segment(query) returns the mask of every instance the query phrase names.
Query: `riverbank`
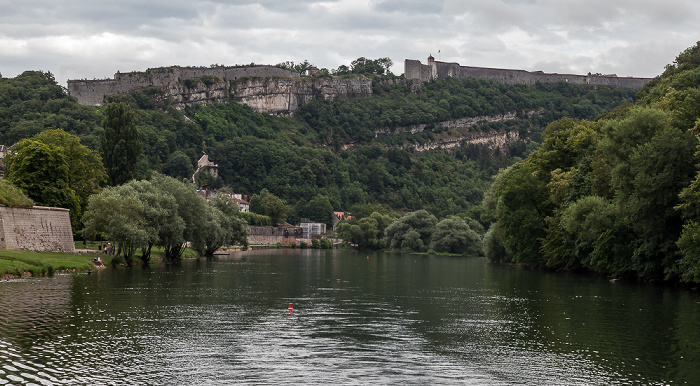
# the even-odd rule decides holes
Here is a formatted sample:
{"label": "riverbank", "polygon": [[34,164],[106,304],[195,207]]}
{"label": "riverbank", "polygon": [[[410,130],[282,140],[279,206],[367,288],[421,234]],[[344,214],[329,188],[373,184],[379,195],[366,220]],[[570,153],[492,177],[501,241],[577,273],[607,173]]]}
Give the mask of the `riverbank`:
{"label": "riverbank", "polygon": [[79,254],[60,252],[41,252],[9,250],[0,250],[0,279],[4,280],[12,278],[49,275],[58,272],[87,272],[96,268],[95,264],[91,261],[95,256],[91,254]]}

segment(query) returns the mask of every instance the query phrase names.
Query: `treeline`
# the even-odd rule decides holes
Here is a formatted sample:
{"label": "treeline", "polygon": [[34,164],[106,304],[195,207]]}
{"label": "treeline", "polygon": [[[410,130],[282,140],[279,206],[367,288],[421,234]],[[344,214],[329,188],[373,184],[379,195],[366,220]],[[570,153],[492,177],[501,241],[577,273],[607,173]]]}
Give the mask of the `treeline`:
{"label": "treeline", "polygon": [[544,130],[542,147],[524,160],[498,173],[483,202],[483,220],[494,221],[485,237],[486,256],[493,261],[510,262],[528,266],[572,270],[587,270],[622,277],[646,280],[677,280],[700,283],[700,178],[698,174],[700,119],[700,43],[680,54],[664,73],[640,91],[637,106],[624,106],[595,120],[563,119],[552,123]]}
{"label": "treeline", "polygon": [[338,235],[344,240],[361,249],[384,249],[409,253],[445,253],[463,255],[482,255],[482,249],[484,229],[480,223],[468,216],[449,216],[439,221],[438,218],[425,210],[420,210],[408,213],[400,218],[394,213],[387,212],[380,209],[369,214],[360,211],[351,219],[340,223],[337,229]]}

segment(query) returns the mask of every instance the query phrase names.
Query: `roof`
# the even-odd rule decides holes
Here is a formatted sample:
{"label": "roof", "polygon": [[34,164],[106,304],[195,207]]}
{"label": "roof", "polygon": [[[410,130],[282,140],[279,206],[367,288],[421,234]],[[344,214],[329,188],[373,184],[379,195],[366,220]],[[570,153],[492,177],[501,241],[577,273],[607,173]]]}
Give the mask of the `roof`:
{"label": "roof", "polygon": [[335,211],[333,213],[335,217],[336,217],[340,220],[348,220],[352,219],[352,218],[351,214],[347,212]]}
{"label": "roof", "polygon": [[250,203],[244,200],[240,199],[239,199],[235,197],[232,197],[233,200],[240,204],[248,204]]}

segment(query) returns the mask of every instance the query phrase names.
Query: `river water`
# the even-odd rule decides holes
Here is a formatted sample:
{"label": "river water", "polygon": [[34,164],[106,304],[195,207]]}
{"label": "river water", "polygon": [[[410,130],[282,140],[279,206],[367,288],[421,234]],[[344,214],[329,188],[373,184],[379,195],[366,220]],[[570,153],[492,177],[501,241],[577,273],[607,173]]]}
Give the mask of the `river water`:
{"label": "river water", "polygon": [[291,250],[261,250],[183,262],[179,266],[106,270],[96,273],[0,281],[0,384],[179,385],[262,384],[414,384],[555,385],[700,384],[700,295],[697,291],[650,285],[611,283],[600,277],[524,270],[516,267],[492,265],[483,259],[333,251]]}

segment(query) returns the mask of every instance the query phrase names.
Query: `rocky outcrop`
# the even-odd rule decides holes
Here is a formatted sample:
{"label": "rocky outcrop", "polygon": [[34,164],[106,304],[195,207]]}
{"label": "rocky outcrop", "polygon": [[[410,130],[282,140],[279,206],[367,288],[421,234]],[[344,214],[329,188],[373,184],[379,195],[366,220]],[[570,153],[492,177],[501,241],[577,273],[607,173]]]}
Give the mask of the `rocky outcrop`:
{"label": "rocky outcrop", "polygon": [[521,119],[529,119],[536,115],[544,114],[544,109],[530,111],[520,118],[516,112],[508,112],[504,114],[463,118],[432,124],[421,124],[388,129],[387,128],[375,131],[376,136],[408,132],[415,134],[434,127],[454,132],[450,136],[440,138],[420,144],[405,144],[403,148],[412,148],[419,152],[436,149],[448,149],[456,147],[472,145],[485,146],[492,150],[499,148],[503,150],[507,149],[508,145],[521,139],[519,131],[474,131],[473,129],[486,123],[499,122]]}
{"label": "rocky outcrop", "polygon": [[362,77],[348,78],[320,77],[318,78],[249,78],[232,82],[230,89],[231,99],[249,106],[256,112],[279,113],[287,112],[292,113],[314,98],[333,99],[338,98],[347,99],[372,95],[372,80]]}
{"label": "rocky outcrop", "polygon": [[76,97],[81,104],[100,105],[106,104],[111,96],[142,90],[158,101],[171,103],[175,108],[182,109],[191,104],[234,101],[248,105],[256,112],[267,113],[294,113],[304,104],[315,98],[331,99],[336,98],[346,99],[372,95],[372,80],[363,76],[349,77],[300,77],[298,73],[272,66],[247,66],[242,67],[216,67],[212,68],[180,67],[167,67],[148,70],[144,72],[122,73],[115,74],[114,79],[96,80],[68,80],[68,87],[70,94]]}
{"label": "rocky outcrop", "polygon": [[332,99],[336,98],[347,99],[372,95],[372,80],[363,77],[349,78],[321,77],[317,78],[268,77],[247,77],[235,80],[221,80],[209,85],[198,82],[188,85],[180,82],[168,87],[166,91],[156,98],[162,101],[168,100],[176,109],[183,109],[187,106],[195,104],[235,101],[250,106],[254,111],[262,113],[294,113],[302,106],[314,98]]}
{"label": "rocky outcrop", "polygon": [[[500,114],[488,116],[482,116],[461,118],[453,120],[436,123],[426,124],[421,124],[406,126],[395,128],[384,128],[375,131],[375,135],[387,135],[405,132],[409,132],[413,134],[423,131],[429,126],[445,128],[449,130],[462,129],[468,129],[476,125],[480,125],[485,123],[502,122],[513,120],[520,119],[515,111],[511,111],[504,114]],[[540,115],[545,112],[542,108],[538,110],[532,110],[527,112],[526,115],[528,119],[535,115]]]}
{"label": "rocky outcrop", "polygon": [[483,146],[493,150],[497,148],[506,149],[510,143],[516,142],[521,139],[518,131],[499,132],[495,131],[486,132],[470,133],[467,135],[451,139],[427,142],[422,145],[409,144],[404,147],[412,147],[419,152],[428,150],[439,149],[450,149],[455,147],[472,145]]}

